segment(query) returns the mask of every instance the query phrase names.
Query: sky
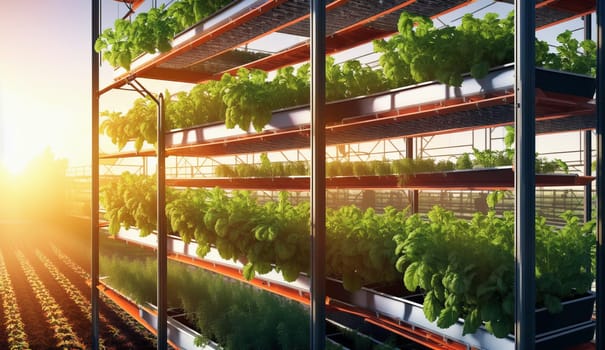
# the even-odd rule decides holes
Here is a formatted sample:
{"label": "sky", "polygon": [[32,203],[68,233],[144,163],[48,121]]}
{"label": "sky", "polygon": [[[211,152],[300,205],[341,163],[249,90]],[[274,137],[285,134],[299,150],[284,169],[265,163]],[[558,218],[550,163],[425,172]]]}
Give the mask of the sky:
{"label": "sky", "polygon": [[2,48],[0,58],[0,159],[8,169],[20,169],[34,156],[40,154],[49,146],[57,156],[72,158],[76,161],[85,162],[90,152],[89,138],[90,122],[90,50],[90,2],[79,0],[53,0],[32,2],[24,1],[1,1],[0,6],[0,44]]}
{"label": "sky", "polygon": [[[42,153],[46,148],[50,148],[58,158],[68,158],[70,166],[90,165],[91,53],[91,1],[75,0],[47,0],[43,1],[0,1],[0,103],[0,162],[9,170],[17,172],[24,167],[31,158]],[[132,93],[111,92],[102,97],[101,109],[121,110],[125,112],[133,99]],[[111,0],[103,0],[104,27],[125,11],[124,5]],[[108,64],[104,63],[101,68],[101,87],[109,83],[113,74]],[[159,92],[164,89],[164,85],[150,82],[149,90]],[[477,8],[490,0],[478,0]]]}
{"label": "sky", "polygon": [[[68,158],[70,166],[90,165],[91,155],[91,115],[91,1],[77,0],[47,0],[43,1],[0,1],[0,140],[0,161],[9,171],[18,172],[24,168],[28,161],[49,147],[58,158]],[[135,97],[130,93],[111,92],[101,98],[101,111],[105,109],[126,111]],[[124,5],[112,0],[102,0],[103,27],[111,25],[114,19],[124,14],[126,10]],[[107,63],[103,63],[100,70],[101,88],[109,83],[113,76],[113,70]],[[160,89],[157,84],[151,84],[151,92]],[[102,142],[101,148],[107,148],[108,142]]]}

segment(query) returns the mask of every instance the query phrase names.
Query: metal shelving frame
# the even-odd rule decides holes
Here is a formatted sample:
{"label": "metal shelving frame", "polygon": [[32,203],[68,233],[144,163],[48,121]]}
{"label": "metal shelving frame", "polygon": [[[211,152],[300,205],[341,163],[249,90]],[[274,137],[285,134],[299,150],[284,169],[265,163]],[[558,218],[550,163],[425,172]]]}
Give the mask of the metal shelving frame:
{"label": "metal shelving frame", "polygon": [[605,146],[603,142],[603,137],[605,117],[605,78],[603,74],[605,71],[605,56],[604,39],[605,0],[596,0],[596,7],[597,37],[597,67],[596,77],[597,81],[596,94],[597,118],[596,132],[597,140],[597,167],[596,176],[597,216],[596,214],[597,226],[596,271],[596,334],[595,338],[596,342],[596,348],[601,349],[605,347],[605,315],[604,311],[605,305],[605,276],[603,273],[605,270],[605,248],[604,244],[605,214],[605,189],[603,180],[604,174],[603,175],[604,168],[603,157],[605,153]]}
{"label": "metal shelving frame", "polygon": [[[535,124],[533,119],[535,91],[535,73],[533,60],[536,6],[536,0],[524,1],[515,0],[516,18],[515,43],[516,49],[515,119],[517,152],[516,161],[517,168],[515,189],[516,195],[515,255],[516,263],[515,289],[516,301],[515,327],[516,333],[515,348],[519,350],[535,349],[535,321],[533,312],[535,307],[535,245],[533,221],[535,213],[535,179],[533,171],[535,142]],[[325,303],[320,299],[325,296],[324,273],[321,263],[324,256],[324,250],[321,240],[323,219],[325,215],[325,197],[321,192],[325,187],[325,179],[319,165],[325,154],[320,154],[325,148],[321,116],[325,98],[322,93],[325,75],[321,68],[315,68],[312,75],[313,98],[312,107],[311,138],[314,152],[312,176],[313,186],[312,214],[313,240],[312,249],[314,281],[310,287],[313,301],[311,323],[313,349],[321,349],[325,343],[324,328]],[[603,30],[605,10],[605,0],[596,0],[597,36],[598,49],[597,58],[596,128],[597,142],[597,179],[596,183],[597,203],[596,340],[597,349],[604,348],[605,325],[603,316],[605,280],[602,272],[605,268],[604,226],[605,206],[605,191],[603,185],[603,132],[605,79],[602,72],[604,67]],[[99,294],[97,289],[99,273],[98,267],[99,221],[98,207],[99,181],[99,139],[98,130],[100,93],[124,84],[125,80],[99,90],[99,55],[92,50],[92,173],[91,237],[92,261],[91,269],[92,283],[92,327],[93,347],[98,350],[98,306]],[[317,66],[325,59],[325,0],[312,0],[310,5],[312,34],[310,45],[312,62]],[[92,43],[100,34],[100,0],[92,0]],[[158,313],[158,347],[167,349],[167,341],[161,334],[166,332],[165,311],[160,303]],[[540,9],[548,7],[551,1],[537,1]],[[164,147],[160,146],[157,156],[163,161]],[[158,261],[166,261],[165,253],[158,252]],[[161,277],[159,287],[165,290],[166,286]]]}

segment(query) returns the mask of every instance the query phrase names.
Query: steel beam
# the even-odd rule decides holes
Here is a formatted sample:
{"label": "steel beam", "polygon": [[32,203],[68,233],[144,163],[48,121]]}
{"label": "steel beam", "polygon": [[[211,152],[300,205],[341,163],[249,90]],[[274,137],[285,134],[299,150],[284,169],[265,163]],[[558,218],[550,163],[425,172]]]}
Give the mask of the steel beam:
{"label": "steel beam", "polygon": [[[90,49],[92,54],[91,71],[91,97],[92,101],[91,114],[91,188],[91,268],[91,306],[92,348],[96,350],[99,349],[99,293],[97,286],[99,283],[99,96],[99,75],[100,55],[94,49],[92,43]],[[91,34],[92,32],[91,42],[94,43],[98,37],[101,29],[100,8],[100,0],[93,0],[92,3]]]}
{"label": "steel beam", "polygon": [[157,223],[158,238],[157,261],[157,291],[158,325],[157,334],[158,342],[158,349],[168,350],[167,325],[167,227],[165,209],[165,133],[164,97],[160,93],[157,102],[158,109],[157,122]]}
{"label": "steel beam", "polygon": [[151,93],[138,81],[135,79],[128,82],[131,87],[142,96],[151,98],[157,104],[157,149],[156,153],[157,163],[156,173],[157,179],[156,204],[157,216],[156,220],[157,230],[157,300],[158,316],[157,333],[158,349],[163,350],[168,350],[167,321],[167,222],[165,212],[165,206],[166,202],[165,195],[165,160],[166,156],[165,145],[165,115],[164,96],[160,93],[157,98]]}
{"label": "steel beam", "polygon": [[311,309],[310,318],[311,348],[317,350],[323,350],[325,346],[325,293],[325,209],[326,200],[325,161],[325,118],[324,114],[325,106],[325,59],[326,49],[325,45],[326,21],[325,0],[312,0],[310,4],[311,24],[311,94],[310,98],[311,106],[311,221]]}
{"label": "steel beam", "polygon": [[596,187],[597,208],[596,219],[597,219],[596,256],[596,349],[602,349],[605,345],[605,316],[604,312],[605,304],[605,277],[602,272],[605,271],[605,252],[604,241],[605,191],[603,179],[603,156],[605,151],[603,141],[603,132],[605,115],[605,78],[603,75],[605,72],[605,51],[603,46],[604,34],[603,22],[605,14],[605,0],[598,0],[596,6],[597,38],[596,92],[597,123],[596,121],[597,152]]}
{"label": "steel beam", "polygon": [[[408,193],[409,200],[411,213],[418,213],[419,209],[419,190],[409,190]],[[408,137],[405,139],[406,143],[406,158],[410,159],[414,159],[414,137]]]}
{"label": "steel beam", "polygon": [[536,298],[535,283],[535,0],[515,0],[515,128],[516,132],[515,177],[515,339],[515,349],[520,350],[529,350],[535,348],[535,302]]}
{"label": "steel beam", "polygon": [[[584,176],[590,176],[592,171],[592,131],[587,129],[584,133]],[[592,183],[590,182],[584,187],[584,221],[586,222],[592,220]],[[583,17],[584,25],[584,40],[592,40],[592,16],[589,14]]]}

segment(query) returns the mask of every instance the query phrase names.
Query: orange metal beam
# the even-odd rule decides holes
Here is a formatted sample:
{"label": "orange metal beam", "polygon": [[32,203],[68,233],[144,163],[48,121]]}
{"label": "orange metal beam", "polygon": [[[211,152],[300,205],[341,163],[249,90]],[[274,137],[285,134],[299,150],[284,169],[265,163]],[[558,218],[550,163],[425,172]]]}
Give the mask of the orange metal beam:
{"label": "orange metal beam", "polygon": [[175,57],[181,54],[189,51],[205,42],[218,36],[248,21],[265,13],[287,0],[274,0],[269,1],[233,20],[225,23],[197,38],[180,46],[176,47],[154,59],[139,66],[117,78],[113,83],[100,90],[99,93],[101,95],[110,90],[124,85],[129,81],[135,78],[151,68],[159,65],[171,58]]}
{"label": "orange metal beam", "polygon": [[559,0],[546,0],[536,4],[535,8],[538,9],[542,7],[547,6],[552,3]]}
{"label": "orange metal beam", "polygon": [[[286,28],[309,18],[310,14],[305,15],[301,16],[265,32],[262,34],[251,39],[242,42],[237,46],[243,46],[257,40]],[[228,73],[233,74],[240,68],[246,67],[251,68],[254,66],[246,64],[229,70],[213,74],[213,77],[206,77],[195,82],[198,83],[204,80],[220,78],[224,73]],[[345,4],[351,0],[336,0],[326,5],[326,10],[329,11]],[[207,61],[211,59],[226,53],[236,48],[230,48],[208,56],[204,58],[204,60],[196,62],[196,64],[203,61]],[[270,55],[269,58],[274,55]]]}
{"label": "orange metal beam", "polygon": [[[109,298],[125,311],[138,322],[142,325],[149,331],[155,335],[157,335],[157,330],[150,325],[140,316],[138,306],[134,303],[112,289],[108,287],[105,283],[101,282],[97,287],[97,289]],[[169,339],[168,343],[175,349],[181,349]],[[153,310],[146,310],[149,312],[154,313]]]}
{"label": "orange metal beam", "polygon": [[[393,326],[385,319],[379,318],[373,313],[369,311],[352,307],[345,307],[335,306],[329,297],[326,297],[326,304],[330,309],[346,312],[363,318],[367,321],[375,324],[385,329],[390,330],[399,335],[435,350],[467,350],[467,347],[457,343],[445,340],[440,336],[416,327],[403,325]],[[239,270],[219,265],[214,264],[198,259],[173,254],[169,254],[169,259],[177,261],[202,268],[257,287],[294,301],[309,305],[309,293],[301,293],[295,289],[284,286],[272,284],[256,279],[246,280]]]}
{"label": "orange metal beam", "polygon": [[168,258],[172,260],[191,265],[202,268],[208,271],[214,272],[245,283],[250,284],[264,290],[301,303],[309,306],[309,294],[306,292],[301,292],[289,287],[277,284],[271,284],[265,281],[255,278],[251,280],[246,280],[239,269],[229,267],[215,264],[202,260],[175,254],[169,254]]}
{"label": "orange metal beam", "polygon": [[[438,102],[396,109],[391,110],[373,115],[361,116],[355,121],[344,124],[334,124],[325,128],[330,132],[336,132],[347,129],[379,124],[383,122],[388,122],[402,118],[407,119],[417,119],[450,113],[513,103],[514,95],[512,91],[505,91],[497,94],[468,96],[463,98],[456,98]],[[586,103],[587,99],[583,97],[576,97],[554,93],[539,91],[536,98],[537,108],[537,120],[559,119],[571,116],[586,115],[594,113],[594,106]],[[231,143],[263,141],[274,138],[300,137],[309,133],[309,126],[302,126],[295,129],[268,132],[226,139],[218,140],[197,144],[168,147],[167,154],[172,155],[211,155],[224,149],[225,144]],[[105,155],[101,158],[145,156],[153,156],[156,151],[151,150],[140,152],[127,152],[114,155]],[[463,127],[454,129],[448,129],[447,132],[470,130],[477,127]],[[421,135],[434,135],[444,133],[440,132],[425,133]],[[511,123],[504,123],[490,126],[503,126]]]}
{"label": "orange metal beam", "polygon": [[472,3],[476,2],[478,0],[469,0],[465,2],[452,7],[440,13],[430,17],[432,19],[434,19],[438,17],[452,12],[462,8],[471,4]]}
{"label": "orange metal beam", "polygon": [[411,340],[428,348],[434,350],[469,350],[466,345],[445,339],[441,336],[419,327],[413,327],[403,323],[395,322],[384,317],[379,317],[374,313],[352,306],[332,303],[330,299],[328,307],[330,309],[354,315],[362,318],[366,321],[407,339]]}
{"label": "orange metal beam", "polygon": [[539,29],[543,29],[557,25],[568,21],[574,19],[587,15],[595,11],[596,7],[596,3],[595,0],[587,0],[583,1],[571,0],[546,0],[541,3],[536,5],[536,8],[545,7],[566,12],[573,13],[573,15],[569,17],[550,23],[539,28]]}
{"label": "orange metal beam", "polygon": [[137,9],[143,4],[145,0],[115,0],[113,1],[120,2],[130,4],[129,6],[133,11]]}
{"label": "orange metal beam", "polygon": [[163,80],[165,80],[195,84],[201,81],[212,79],[213,77],[212,75],[205,73],[182,69],[172,69],[162,68],[155,66],[151,66],[147,71],[146,69],[144,78]]}
{"label": "orange metal beam", "polygon": [[414,119],[434,115],[438,115],[473,109],[512,103],[514,99],[514,93],[505,93],[495,96],[478,96],[455,99],[442,103],[428,104],[396,109],[385,113],[381,113],[371,118],[340,125],[329,126],[325,129],[335,132],[344,127],[362,127],[365,125],[378,123],[383,120],[400,119]]}
{"label": "orange metal beam", "polygon": [[[215,74],[220,77],[223,73],[235,74],[241,68],[259,68],[267,70],[277,69],[287,65],[296,64],[308,60],[310,47],[309,43],[305,42],[267,57]],[[381,17],[387,15],[400,9],[408,6],[416,2],[416,0],[409,0],[380,13],[358,22],[351,26],[342,29],[332,34],[326,38],[328,48],[330,54],[340,50],[329,50],[331,46],[329,42],[334,41],[340,41],[339,37],[354,31],[359,30],[367,24],[372,22]],[[267,67],[268,63],[282,60],[289,57],[297,57],[294,59],[286,59],[284,64],[274,64]],[[395,27],[392,31],[383,33],[382,37],[395,33],[397,30]],[[368,40],[356,42],[361,45]],[[372,39],[377,39],[380,37],[372,37]],[[466,1],[465,5],[469,3]]]}

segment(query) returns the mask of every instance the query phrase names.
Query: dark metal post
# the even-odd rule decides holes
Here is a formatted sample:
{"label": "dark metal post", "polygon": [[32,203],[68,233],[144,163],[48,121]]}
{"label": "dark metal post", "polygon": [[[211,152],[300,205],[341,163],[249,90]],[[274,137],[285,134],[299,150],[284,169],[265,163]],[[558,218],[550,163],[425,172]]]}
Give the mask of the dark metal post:
{"label": "dark metal post", "polygon": [[311,348],[317,350],[323,350],[325,346],[325,222],[326,187],[325,180],[325,122],[324,118],[325,94],[325,22],[326,18],[325,9],[325,0],[312,0],[310,9],[311,21],[311,94],[310,98],[311,104],[311,149],[312,153],[311,180],[311,312],[310,317],[311,339]]}
{"label": "dark metal post", "polygon": [[515,0],[515,74],[516,78],[515,109],[516,150],[515,159],[515,298],[515,349],[520,350],[534,349],[535,345],[535,198],[535,0]]}
{"label": "dark metal post", "polygon": [[605,78],[603,75],[605,72],[605,51],[603,46],[604,34],[603,21],[605,14],[605,0],[598,0],[596,6],[597,36],[597,54],[596,77],[596,110],[597,164],[596,176],[597,220],[596,273],[596,349],[602,349],[605,345],[605,316],[604,312],[605,304],[605,277],[603,273],[605,269],[604,224],[605,210],[605,191],[603,179],[603,168],[605,165],[603,161],[604,150],[603,136],[605,105]]}
{"label": "dark metal post", "polygon": [[94,49],[94,43],[100,33],[100,0],[92,0],[92,42],[91,46],[92,56],[92,61],[91,65],[92,73],[91,79],[92,83],[91,96],[92,94],[91,123],[91,141],[92,145],[91,160],[91,245],[91,310],[92,346],[95,350],[99,348],[99,290],[96,288],[99,283],[99,96],[99,54]]}
{"label": "dark metal post", "polygon": [[[589,176],[591,175],[592,157],[592,135],[591,130],[586,130],[584,133],[584,175]],[[585,186],[584,191],[584,222],[592,220],[592,183],[588,182]],[[592,16],[589,14],[583,17],[584,23],[584,40],[591,40],[592,34]]]}
{"label": "dark metal post", "polygon": [[158,323],[157,327],[158,349],[166,350],[168,348],[167,337],[167,239],[167,227],[165,211],[165,150],[164,115],[164,96],[160,94],[158,100],[157,139],[157,240],[158,238],[157,251],[157,293]]}
{"label": "dark metal post", "polygon": [[[418,204],[419,194],[418,190],[409,190],[408,193],[410,204],[411,213],[418,213],[418,209],[419,203]],[[410,137],[405,139],[406,143],[406,158],[410,159],[414,159],[414,138]]]}

